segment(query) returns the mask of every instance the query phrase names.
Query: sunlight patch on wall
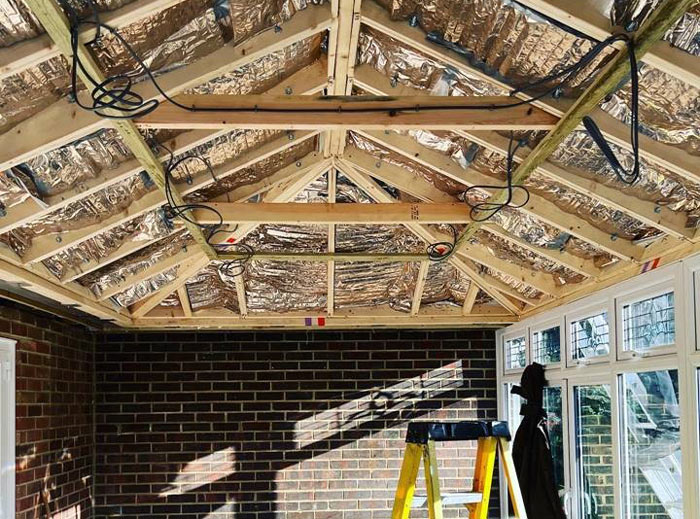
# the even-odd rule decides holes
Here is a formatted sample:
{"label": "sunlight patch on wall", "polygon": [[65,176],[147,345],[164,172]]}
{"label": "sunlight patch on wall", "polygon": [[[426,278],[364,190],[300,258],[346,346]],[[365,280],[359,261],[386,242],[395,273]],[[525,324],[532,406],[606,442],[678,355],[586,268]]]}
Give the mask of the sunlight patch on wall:
{"label": "sunlight patch on wall", "polygon": [[403,380],[385,388],[377,387],[359,392],[339,392],[335,397],[340,403],[336,406],[296,422],[294,433],[294,440],[298,449],[305,448],[319,441],[325,440],[346,431],[358,429],[372,421],[390,419],[393,414],[398,418],[416,408],[420,402],[443,397],[448,393],[464,386],[462,362],[458,360],[417,376]]}
{"label": "sunlight patch on wall", "polygon": [[235,454],[233,447],[228,447],[224,449],[207,455],[192,461],[184,465],[177,476],[158,496],[163,497],[173,495],[181,495],[191,491],[199,487],[229,476],[234,472]]}
{"label": "sunlight patch on wall", "polygon": [[57,512],[51,515],[51,519],[81,519],[82,517],[81,512],[81,508],[80,503],[71,507]]}

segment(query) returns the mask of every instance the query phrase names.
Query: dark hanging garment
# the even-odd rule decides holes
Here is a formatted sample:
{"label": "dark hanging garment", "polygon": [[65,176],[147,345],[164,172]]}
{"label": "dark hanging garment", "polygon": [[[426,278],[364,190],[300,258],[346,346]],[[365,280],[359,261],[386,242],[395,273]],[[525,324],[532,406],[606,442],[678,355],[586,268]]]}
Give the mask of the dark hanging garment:
{"label": "dark hanging garment", "polygon": [[545,384],[544,369],[540,364],[532,363],[523,372],[520,386],[515,386],[511,392],[519,395],[527,401],[521,408],[522,420],[514,437],[512,453],[520,487],[528,517],[534,519],[566,519],[557,490],[554,475],[554,465],[551,452],[548,432],[546,426],[546,415],[543,408],[543,388]]}

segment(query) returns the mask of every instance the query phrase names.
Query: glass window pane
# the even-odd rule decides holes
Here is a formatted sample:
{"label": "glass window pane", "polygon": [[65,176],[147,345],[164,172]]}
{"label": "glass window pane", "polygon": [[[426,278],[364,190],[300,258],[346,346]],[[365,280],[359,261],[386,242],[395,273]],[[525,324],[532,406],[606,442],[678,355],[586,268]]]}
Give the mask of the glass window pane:
{"label": "glass window pane", "polygon": [[579,511],[578,517],[582,519],[614,519],[613,447],[612,442],[610,385],[590,385],[588,386],[578,386],[574,388],[574,407],[576,458],[577,507]]}
{"label": "glass window pane", "polygon": [[506,369],[513,369],[524,368],[526,364],[525,345],[525,336],[512,339],[506,340],[504,344],[505,348],[505,363]]}
{"label": "glass window pane", "polygon": [[533,357],[534,362],[544,365],[560,362],[560,327],[556,326],[547,329],[538,331],[533,333],[533,341],[532,345]]}
{"label": "glass window pane", "polygon": [[520,414],[521,407],[525,400],[519,395],[510,393],[515,384],[507,383],[505,386],[507,392],[508,412],[508,416],[507,417],[510,431],[512,436],[514,436],[520,424],[522,418]]}
{"label": "glass window pane", "polygon": [[682,506],[680,424],[680,413],[678,399],[678,370],[665,370],[639,373],[627,373],[621,376],[622,404],[621,415],[623,424],[621,458],[623,480],[622,489],[624,517],[632,519],[683,519]]}
{"label": "glass window pane", "polygon": [[675,330],[674,297],[673,291],[665,294],[628,304],[623,307],[623,345],[625,351],[641,351],[663,346],[675,344]]}
{"label": "glass window pane", "polygon": [[543,406],[546,414],[547,424],[547,428],[549,435],[551,452],[554,463],[554,472],[555,480],[559,493],[563,498],[563,493],[565,489],[564,468],[564,448],[563,443],[564,435],[562,415],[563,411],[562,406],[562,391],[561,387],[552,386],[544,388],[543,397]]}
{"label": "glass window pane", "polygon": [[600,356],[608,355],[610,350],[609,325],[607,312],[602,312],[596,315],[571,322],[571,344],[572,358],[575,360]]}

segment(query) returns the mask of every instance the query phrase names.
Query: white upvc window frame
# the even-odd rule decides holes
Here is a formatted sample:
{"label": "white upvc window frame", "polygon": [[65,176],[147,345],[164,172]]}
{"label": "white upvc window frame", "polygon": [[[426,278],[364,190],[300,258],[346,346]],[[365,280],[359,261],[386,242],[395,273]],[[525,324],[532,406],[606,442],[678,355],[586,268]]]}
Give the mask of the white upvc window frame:
{"label": "white upvc window frame", "polygon": [[[680,415],[681,452],[692,447],[684,445],[682,437],[684,425],[687,418],[683,416],[683,410],[681,388],[681,369],[677,364],[677,360],[670,357],[663,358],[645,358],[643,363],[636,363],[629,369],[615,369],[616,385],[616,396],[618,404],[618,412],[616,413],[617,429],[615,436],[618,440],[618,447],[616,453],[619,460],[618,467],[618,476],[620,492],[619,502],[620,506],[617,510],[623,518],[629,517],[623,513],[630,508],[629,496],[625,505],[624,500],[625,496],[622,490],[626,476],[622,460],[624,453],[625,441],[622,437],[627,434],[625,419],[623,411],[627,405],[625,399],[623,380],[624,375],[674,370],[678,372],[679,392],[678,397],[681,416]],[[685,486],[684,482],[681,490],[684,501],[687,497],[682,493]],[[682,480],[686,477],[686,472],[682,469]]]}
{"label": "white upvc window frame", "polygon": [[[507,414],[503,392],[505,382],[518,383],[522,370],[506,372],[503,368],[503,338],[522,334],[524,329],[536,327],[548,319],[565,318],[566,361],[557,369],[549,369],[545,375],[551,385],[562,384],[567,390],[564,422],[568,433],[565,441],[566,459],[570,489],[576,490],[576,468],[570,460],[575,448],[573,396],[575,386],[603,383],[611,386],[614,492],[615,517],[621,517],[622,509],[620,420],[619,375],[625,373],[677,369],[679,373],[679,403],[681,407],[681,430],[683,509],[685,517],[696,517],[700,508],[700,253],[693,257],[664,266],[631,279],[605,288],[594,294],[552,309],[503,329],[497,331],[498,417],[506,420]],[[654,291],[663,293],[664,287],[674,292],[675,321],[675,346],[653,349],[645,356],[617,355],[621,347],[620,319],[622,308],[621,302],[640,299]],[[577,318],[595,314],[597,310],[607,309],[610,329],[610,354],[584,366],[571,363],[570,323]],[[505,483],[502,479],[501,491],[502,517],[507,518],[507,495]],[[528,363],[530,360],[530,336],[528,332]],[[578,509],[576,501],[572,499],[571,508]],[[569,519],[582,519],[572,514]]]}
{"label": "white upvc window frame", "polygon": [[[667,280],[649,287],[626,294],[616,298],[616,313],[615,317],[617,337],[616,336],[617,352],[617,360],[652,357],[672,354],[677,351],[678,337],[678,320],[677,315],[679,294],[676,290],[672,280]],[[624,308],[635,303],[661,296],[668,293],[673,293],[674,307],[674,334],[675,338],[673,343],[665,346],[656,347],[641,351],[631,350],[625,350],[624,337]]]}
{"label": "white upvc window frame", "polygon": [[533,362],[539,362],[535,359],[534,344],[534,338],[535,334],[551,328],[559,327],[559,336],[560,357],[560,361],[547,364],[542,364],[545,370],[551,370],[560,369],[566,355],[565,338],[565,324],[563,316],[543,320],[534,322],[529,328],[529,339],[527,345],[529,350],[528,363]]}
{"label": "white upvc window frame", "polygon": [[16,341],[0,337],[0,352],[7,360],[7,364],[0,362],[0,383],[1,387],[0,396],[2,400],[0,407],[0,424],[0,441],[2,445],[0,449],[0,491],[1,495],[0,506],[0,519],[15,519],[15,393],[16,389],[15,382],[15,353]]}
{"label": "white upvc window frame", "polygon": [[692,327],[687,331],[695,336],[695,346],[694,351],[700,353],[700,279],[700,265],[698,265],[698,269],[691,272],[690,281],[692,284],[693,289],[692,291],[694,295],[695,309],[693,316],[696,317],[694,321],[695,326]]}
{"label": "white upvc window frame", "polygon": [[507,358],[505,350],[506,342],[517,338],[524,337],[525,359],[525,367],[531,362],[530,355],[530,342],[529,329],[526,327],[519,327],[508,333],[502,335],[502,336],[498,342],[502,360],[501,364],[502,368],[501,372],[505,375],[514,374],[520,374],[525,369],[520,367],[516,368],[509,368],[507,365]]}
{"label": "white upvc window frame", "polygon": [[[575,400],[575,391],[576,387],[605,385],[610,387],[611,409],[611,437],[616,438],[619,425],[617,418],[617,386],[616,377],[612,377],[607,373],[600,372],[592,376],[578,376],[567,381],[567,417],[566,422],[568,433],[568,447],[572,453],[577,449],[576,437]],[[571,498],[567,512],[569,519],[585,519],[579,515],[579,509],[577,505],[580,501],[578,493],[583,485],[580,479],[579,467],[580,459],[577,451],[574,456],[567,456],[567,460],[574,459],[574,463],[569,463],[569,489],[571,493]],[[612,451],[613,459],[613,487],[614,509],[617,513],[620,508],[620,472],[614,468],[619,466],[619,450],[613,445]]]}
{"label": "white upvc window frame", "polygon": [[683,261],[684,270],[683,285],[687,289],[685,300],[686,304],[682,318],[683,327],[679,327],[684,334],[684,340],[680,343],[679,354],[681,360],[679,368],[679,387],[681,411],[681,439],[684,500],[684,517],[691,517],[700,510],[700,332],[700,253]]}
{"label": "white upvc window frame", "polygon": [[511,435],[513,438],[518,427],[514,427],[514,422],[517,418],[518,425],[520,421],[519,415],[520,409],[512,409],[510,404],[511,394],[509,386],[513,386],[518,385],[519,380],[513,378],[501,382],[499,389],[501,391],[499,400],[502,404],[504,410],[504,414],[498,418],[508,423]]}
{"label": "white upvc window frame", "polygon": [[[579,310],[566,314],[565,319],[565,330],[566,368],[582,368],[593,364],[610,363],[611,356],[615,354],[615,332],[616,328],[615,323],[615,307],[609,299],[602,299],[587,306]],[[608,336],[608,353],[605,355],[601,355],[579,359],[573,359],[574,347],[572,333],[573,323],[602,314],[607,312]]]}

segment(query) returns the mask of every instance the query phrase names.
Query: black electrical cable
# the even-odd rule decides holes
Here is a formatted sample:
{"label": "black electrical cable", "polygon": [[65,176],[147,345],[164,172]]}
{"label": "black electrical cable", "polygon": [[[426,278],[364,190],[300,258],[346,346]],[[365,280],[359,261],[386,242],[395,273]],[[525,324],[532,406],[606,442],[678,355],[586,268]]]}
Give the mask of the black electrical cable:
{"label": "black electrical cable", "polygon": [[[491,218],[505,207],[518,208],[522,207],[527,204],[530,198],[530,194],[526,187],[519,185],[513,185],[512,180],[514,158],[515,154],[519,148],[525,145],[526,140],[515,140],[513,131],[511,130],[506,163],[506,185],[474,185],[465,190],[464,197],[465,202],[470,206],[470,216],[473,221],[478,222],[482,222]],[[507,192],[506,199],[502,202],[491,202],[487,201],[474,203],[469,202],[468,197],[469,192],[473,190],[488,190],[491,189],[505,189]],[[516,190],[522,190],[525,194],[525,200],[517,205],[512,205],[513,195]],[[485,212],[489,214],[486,216],[479,215]]]}
{"label": "black electrical cable", "polygon": [[621,164],[597,125],[591,117],[587,116],[583,117],[583,124],[596,144],[604,155],[620,181],[628,185],[632,185],[639,179],[640,173],[639,146],[639,99],[638,68],[634,46],[631,40],[626,40],[630,65],[631,93],[630,120],[630,141],[633,153],[634,163],[631,172],[628,172]]}
{"label": "black electrical cable", "polygon": [[[161,87],[150,69],[133,48],[114,28],[100,21],[98,9],[93,0],[87,0],[93,11],[93,20],[80,20],[77,14],[67,1],[62,0],[69,15],[71,26],[71,44],[73,57],[72,78],[72,95],[80,107],[94,112],[103,117],[115,119],[130,119],[145,116],[160,105],[157,99],[146,100],[133,89],[133,78],[128,74],[116,74],[98,82],[89,74],[79,57],[80,33],[81,24],[95,25],[96,35],[94,41],[98,41],[103,30],[114,36],[144,72],[162,97],[171,104],[190,112],[264,112],[281,113],[330,112],[387,113],[394,115],[399,112],[444,110],[444,107],[414,105],[394,108],[350,107],[343,109],[339,107],[322,109],[246,107],[196,107],[184,105],[168,95]],[[603,50],[617,41],[625,41],[629,55],[632,75],[632,114],[631,139],[635,162],[632,173],[626,173],[595,123],[588,117],[584,118],[584,124],[620,179],[627,184],[635,183],[639,175],[638,128],[638,86],[637,67],[633,41],[627,34],[617,34],[597,43],[577,62],[539,80],[512,90],[511,95],[528,92],[537,87],[552,83],[549,87],[537,95],[511,103],[484,105],[453,105],[450,110],[494,110],[511,108],[533,103],[551,94],[555,96],[561,95],[563,85],[596,59]],[[488,219],[512,202],[514,189],[523,189],[529,200],[529,193],[525,187],[512,185],[512,135],[508,156],[507,186],[476,186],[472,187],[504,188],[508,190],[507,200],[503,203],[480,203],[472,206],[472,215],[481,212],[490,212]],[[77,72],[79,68],[94,87],[91,92],[92,106],[83,105],[77,96]],[[180,207],[172,203],[177,215],[194,224],[184,213],[194,208],[213,209],[202,204],[189,205]],[[116,111],[120,113],[108,113],[104,110]]]}
{"label": "black electrical cable", "polygon": [[597,125],[591,117],[587,116],[583,117],[584,126],[609,163],[619,180],[625,184],[632,185],[639,179],[640,173],[639,146],[639,78],[634,39],[626,34],[622,33],[613,35],[597,44],[576,64],[552,75],[512,91],[512,95],[523,92],[557,78],[565,76],[565,79],[560,83],[565,83],[586,65],[590,63],[604,48],[618,41],[624,42],[626,47],[630,66],[631,96],[630,109],[630,140],[634,161],[631,172],[626,171],[619,161]]}
{"label": "black electrical cable", "polygon": [[[216,178],[209,162],[202,157],[197,155],[186,155],[176,160],[173,151],[165,145],[154,141],[153,145],[164,149],[169,155],[169,159],[164,169],[165,184],[164,189],[169,210],[168,218],[173,219],[178,217],[200,228],[204,233],[208,244],[212,245],[210,241],[214,234],[220,231],[224,225],[223,217],[219,211],[212,207],[201,203],[191,203],[179,204],[174,196],[176,192],[173,186],[173,172],[181,165],[191,161],[198,161],[205,165],[205,166],[215,180]],[[187,214],[198,209],[209,211],[215,214],[218,221],[212,225],[201,224]]]}
{"label": "black electrical cable", "polygon": [[[95,41],[99,39],[102,29],[113,35],[145,73],[160,95],[170,103],[184,110],[192,112],[253,112],[276,113],[342,113],[346,112],[359,113],[388,113],[392,115],[401,112],[419,112],[445,110],[442,106],[407,105],[390,109],[378,107],[368,107],[290,108],[242,107],[194,107],[183,104],[168,95],[161,87],[150,69],[127,41],[112,27],[101,22],[95,7],[93,20],[80,20],[69,5],[65,9],[73,14],[71,18],[71,40],[73,59],[72,90],[77,103],[84,109],[93,111],[106,118],[128,119],[142,117],[153,111],[160,103],[155,99],[145,100],[141,95],[133,91],[133,78],[128,74],[117,74],[99,82],[90,75],[81,62],[78,51],[80,26],[86,24],[95,25],[97,33]],[[623,39],[626,35],[614,35],[592,47],[578,62],[550,76],[512,91],[512,95],[530,90],[534,87],[567,76],[561,83],[593,61],[604,48],[614,42]],[[453,110],[495,110],[512,108],[532,103],[556,91],[561,86],[557,84],[536,96],[510,103],[500,104],[464,104],[449,106]],[[91,95],[94,106],[84,106],[77,98],[77,71],[78,67],[94,86]],[[118,115],[102,112],[108,108],[125,113]],[[92,0],[87,1],[94,6]]]}
{"label": "black electrical cable", "polygon": [[439,241],[432,243],[427,246],[426,251],[429,260],[437,262],[446,260],[452,255],[456,247],[456,242],[458,237],[458,233],[456,229],[453,225],[449,225],[453,237],[452,241]]}
{"label": "black electrical cable", "polygon": [[[210,242],[216,234],[223,233],[231,234],[237,227],[233,229],[224,229],[223,215],[213,207],[200,203],[194,203],[178,204],[175,199],[173,184],[173,172],[179,166],[193,160],[203,163],[215,181],[216,178],[209,162],[201,156],[195,155],[186,155],[176,160],[173,151],[165,145],[154,142],[154,146],[162,147],[170,156],[165,168],[165,187],[166,199],[170,213],[167,217],[171,219],[179,217],[200,228],[204,233],[207,244],[217,248],[237,252],[244,255],[243,258],[223,261],[219,267],[219,272],[226,276],[233,277],[241,275],[245,272],[245,266],[255,253],[250,245],[225,243],[218,244]],[[209,211],[216,215],[218,222],[212,225],[202,225],[187,214],[198,209]]]}
{"label": "black electrical cable", "polygon": [[228,248],[227,252],[233,252],[244,255],[241,259],[226,260],[219,266],[219,271],[222,277],[236,277],[242,275],[245,271],[246,265],[254,255],[254,249],[249,245],[240,243],[238,244],[224,244]]}

